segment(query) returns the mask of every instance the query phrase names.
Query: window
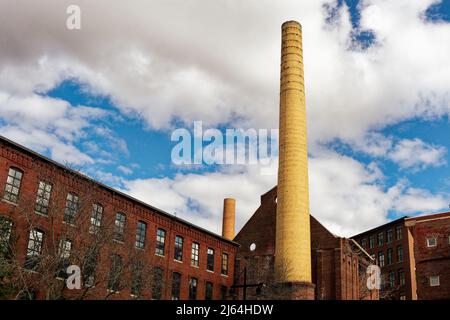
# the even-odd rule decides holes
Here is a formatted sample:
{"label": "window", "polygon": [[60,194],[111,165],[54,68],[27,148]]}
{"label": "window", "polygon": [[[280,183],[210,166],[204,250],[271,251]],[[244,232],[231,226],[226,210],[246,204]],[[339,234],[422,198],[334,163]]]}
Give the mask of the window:
{"label": "window", "polygon": [[212,271],[214,271],[214,249],[210,248],[208,248],[207,251],[207,270]]}
{"label": "window", "polygon": [[39,183],[36,200],[35,211],[37,213],[48,215],[48,208],[51,194],[52,186],[50,183],[44,181],[40,181]]}
{"label": "window", "polygon": [[175,238],[174,259],[178,261],[182,261],[183,255],[183,237],[177,235]]}
{"label": "window", "polygon": [[391,288],[395,286],[395,274],[392,270],[390,273],[389,271],[388,280],[388,286]]}
{"label": "window", "polygon": [[95,285],[95,275],[97,266],[98,256],[99,258],[98,248],[94,247],[90,247],[87,251],[85,257],[85,264],[83,265],[82,272],[84,284],[84,286],[89,287],[91,287]]}
{"label": "window", "polygon": [[109,274],[108,285],[108,290],[115,292],[118,292],[120,289],[120,279],[122,272],[122,257],[116,254],[111,255],[111,266]]}
{"label": "window", "polygon": [[378,234],[377,238],[378,242],[378,246],[382,246],[384,242],[384,232],[383,234],[382,232]]}
{"label": "window", "polygon": [[12,221],[6,218],[0,216],[0,259],[8,256],[11,251],[10,242],[11,235],[12,229]]}
{"label": "window", "polygon": [[4,191],[4,194],[3,198],[8,201],[15,203],[17,203],[20,190],[21,182],[23,175],[22,171],[19,170],[15,168],[9,168],[8,175]]}
{"label": "window", "polygon": [[369,247],[370,249],[374,248],[375,244],[375,236],[370,236],[369,239]]}
{"label": "window", "polygon": [[221,268],[221,274],[224,275],[228,275],[228,254],[224,253],[222,253]]}
{"label": "window", "polygon": [[198,281],[197,279],[192,277],[189,281],[189,300],[196,300],[197,296],[197,291]]}
{"label": "window", "polygon": [[158,255],[164,256],[165,252],[165,237],[166,233],[165,230],[161,229],[157,229],[156,242],[156,249],[155,253]]}
{"label": "window", "polygon": [[73,224],[75,220],[76,215],[78,211],[79,197],[72,193],[68,193],[66,199],[66,206],[65,208],[63,221],[70,224]]}
{"label": "window", "polygon": [[191,265],[197,267],[199,266],[199,244],[195,242],[192,243],[191,260]]}
{"label": "window", "polygon": [[114,238],[115,240],[123,242],[124,240],[124,232],[126,220],[126,218],[125,214],[121,213],[116,213],[115,225]]}
{"label": "window", "polygon": [[431,238],[427,238],[427,247],[435,247],[437,244],[437,239],[434,237],[429,237]]}
{"label": "window", "polygon": [[405,272],[404,274],[403,270],[399,270],[398,273],[398,277],[399,285],[401,286],[405,285]]}
{"label": "window", "polygon": [[36,268],[39,262],[40,256],[42,252],[44,235],[43,231],[37,229],[33,229],[31,230],[30,231],[29,238],[27,250],[27,254],[25,263],[25,267],[32,270]]}
{"label": "window", "polygon": [[385,265],[385,261],[384,254],[383,252],[379,252],[378,255],[378,262],[380,267],[384,267]]}
{"label": "window", "polygon": [[228,291],[227,287],[222,285],[221,288],[221,299],[224,300],[226,299],[227,295],[227,291]]}
{"label": "window", "polygon": [[393,231],[392,229],[388,229],[386,233],[387,235],[387,240],[386,238],[387,243],[391,243],[393,240]]}
{"label": "window", "polygon": [[136,238],[135,246],[139,249],[143,249],[145,246],[145,241],[147,225],[146,223],[142,221],[138,221],[137,225]]}
{"label": "window", "polygon": [[61,238],[63,239],[60,239],[58,250],[58,254],[60,259],[58,265],[57,277],[62,278],[66,278],[67,274],[66,270],[69,265],[69,260],[73,244],[71,240],[65,238]]}
{"label": "window", "polygon": [[142,284],[143,280],[142,275],[143,277],[143,269],[144,267],[142,262],[141,261],[137,261],[133,263],[132,270],[132,279],[131,290],[131,294],[136,297],[140,297],[141,295]]}
{"label": "window", "polygon": [[70,256],[71,251],[72,247],[72,241],[65,238],[64,238],[60,240],[58,253],[59,253],[60,258],[64,259],[68,259]]}
{"label": "window", "polygon": [[391,265],[393,262],[393,252],[392,248],[388,248],[390,249],[387,249],[387,265]]}
{"label": "window", "polygon": [[439,276],[431,276],[429,277],[430,285],[431,286],[439,286],[440,284],[440,280]]}
{"label": "window", "polygon": [[365,238],[361,240],[361,246],[365,249],[367,246],[367,239]]}
{"label": "window", "polygon": [[398,240],[402,239],[402,226],[400,225],[398,226],[396,226],[396,240]]}
{"label": "window", "polygon": [[99,204],[93,204],[91,218],[91,223],[90,230],[88,230],[92,233],[96,233],[100,229],[103,212],[103,206],[102,206]]}
{"label": "window", "polygon": [[205,289],[205,300],[212,300],[213,294],[213,284],[210,282],[206,282]]}
{"label": "window", "polygon": [[180,292],[181,278],[181,274],[176,272],[175,271],[172,275],[172,282],[171,299],[174,300],[179,300],[180,298]]}
{"label": "window", "polygon": [[152,293],[152,299],[156,300],[160,300],[162,295],[162,285],[164,272],[162,268],[158,267],[157,266],[154,270],[153,278]]}
{"label": "window", "polygon": [[4,243],[6,245],[9,241],[11,236],[12,226],[12,221],[6,218],[0,216],[0,245],[1,247]]}
{"label": "window", "polygon": [[403,262],[403,250],[402,246],[398,246],[397,249],[397,262]]}

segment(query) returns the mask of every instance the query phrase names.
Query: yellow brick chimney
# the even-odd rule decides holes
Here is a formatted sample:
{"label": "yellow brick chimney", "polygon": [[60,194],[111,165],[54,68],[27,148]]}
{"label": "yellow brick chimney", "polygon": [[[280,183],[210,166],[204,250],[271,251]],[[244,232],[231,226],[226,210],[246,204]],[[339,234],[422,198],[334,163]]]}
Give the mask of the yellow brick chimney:
{"label": "yellow brick chimney", "polygon": [[277,199],[276,234],[275,261],[275,271],[277,280],[281,282],[303,283],[311,283],[311,259],[310,226],[308,175],[307,133],[306,122],[306,110],[305,99],[301,25],[295,21],[287,21],[282,26],[281,70],[279,134],[279,161]]}

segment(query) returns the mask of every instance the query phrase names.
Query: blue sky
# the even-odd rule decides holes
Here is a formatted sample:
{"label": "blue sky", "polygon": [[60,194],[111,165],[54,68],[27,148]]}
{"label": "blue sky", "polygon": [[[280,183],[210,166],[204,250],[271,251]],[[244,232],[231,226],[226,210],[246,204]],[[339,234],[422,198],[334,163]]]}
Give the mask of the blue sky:
{"label": "blue sky", "polygon": [[[68,31],[61,22],[65,19],[64,2],[26,8],[12,20],[4,19],[0,24],[0,38],[8,43],[0,51],[0,133],[60,162],[67,162],[96,179],[219,233],[222,200],[225,196],[238,199],[238,228],[242,226],[258,206],[260,195],[276,184],[276,175],[261,175],[259,166],[176,166],[171,161],[171,152],[176,143],[169,138],[174,129],[182,127],[191,129],[195,120],[202,120],[205,128],[245,128],[276,129],[278,112],[279,30],[282,21],[293,19],[301,21],[303,27],[310,163],[311,206],[313,214],[335,233],[350,235],[399,216],[444,211],[450,202],[449,151],[450,76],[447,56],[450,40],[450,1],[399,1],[394,4],[379,0],[364,1],[318,1],[301,4],[294,1],[264,2],[258,9],[250,2],[232,8],[219,1],[199,11],[176,0],[171,4],[178,6],[177,19],[173,19],[170,6],[161,1],[135,1],[126,7],[111,4],[107,15],[102,15],[102,2],[79,2],[83,15],[82,30]],[[211,30],[204,27],[213,21],[219,21]],[[13,9],[4,7],[1,12]]]}

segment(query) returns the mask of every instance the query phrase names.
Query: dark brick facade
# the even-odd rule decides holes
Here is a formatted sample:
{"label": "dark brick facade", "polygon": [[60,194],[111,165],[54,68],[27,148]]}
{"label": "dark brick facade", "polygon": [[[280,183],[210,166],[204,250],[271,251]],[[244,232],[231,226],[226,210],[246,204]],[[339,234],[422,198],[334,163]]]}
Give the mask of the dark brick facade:
{"label": "dark brick facade", "polygon": [[[414,269],[414,261],[412,242],[412,237],[405,225],[405,219],[404,217],[357,235],[353,237],[363,248],[377,260],[377,264],[381,267],[382,277],[382,287],[380,293],[380,298],[387,300],[398,300],[402,299],[409,300],[416,300],[416,285]],[[391,281],[388,280],[391,276]]]}
{"label": "dark brick facade", "polygon": [[[406,224],[412,233],[414,241],[414,251],[417,285],[417,293],[418,299],[424,300],[437,299],[450,299],[450,212],[446,213],[438,214],[406,219]],[[439,278],[439,284],[432,286],[430,277]]]}
{"label": "dark brick facade", "polygon": [[[348,239],[334,236],[313,217],[311,217],[312,280],[313,284],[312,293],[314,299],[336,299],[340,300],[349,299],[378,299],[378,294],[376,290],[363,292],[365,283],[363,279],[366,265],[370,262],[367,256]],[[234,240],[241,245],[237,254],[236,283],[242,285],[244,281],[244,270],[247,270],[247,285],[265,284],[259,287],[251,287],[247,289],[247,297],[253,299],[270,299],[275,297],[290,298],[291,292],[275,285],[273,268],[275,247],[276,201],[276,187],[261,196],[261,205],[237,235]],[[242,297],[243,289],[239,287],[238,296]]]}
{"label": "dark brick facade", "polygon": [[[75,193],[81,198],[85,196],[97,203],[101,203],[104,209],[103,220],[114,219],[116,212],[126,213],[126,224],[131,230],[132,237],[128,239],[134,248],[134,239],[136,225],[138,220],[145,222],[147,226],[145,237],[145,245],[143,249],[137,249],[145,255],[150,263],[163,269],[163,278],[162,299],[171,299],[171,282],[173,271],[181,274],[181,284],[180,299],[188,299],[189,278],[194,277],[198,279],[197,299],[204,299],[206,282],[213,283],[213,299],[221,299],[225,288],[229,289],[233,283],[234,262],[238,244],[194,225],[106,186],[37,154],[4,138],[0,137],[0,212],[0,216],[13,220],[13,230],[17,237],[17,255],[23,264],[26,254],[29,235],[29,226],[31,222],[45,232],[44,246],[51,246],[47,241],[50,232],[55,233],[57,237],[63,228],[69,228],[60,221],[55,221],[46,216],[36,214],[26,203],[35,203],[39,181],[44,180],[51,182],[53,188],[50,206],[59,206],[63,209],[67,192]],[[8,172],[11,167],[20,169],[23,173],[20,189],[19,200],[16,205],[4,199],[4,193]],[[156,232],[159,227],[166,231],[165,252],[164,256],[155,255]],[[174,261],[174,243],[176,234],[184,237],[183,254],[183,262]],[[198,267],[191,266],[191,245],[194,240],[200,245]],[[215,251],[213,272],[206,270],[206,249],[212,247]],[[117,242],[113,242],[108,246],[108,250],[125,255],[127,254],[124,244]],[[228,275],[221,275],[221,259],[222,253],[228,254]],[[130,293],[129,287],[113,295],[112,299],[130,299]],[[107,265],[109,261],[107,256],[100,255],[99,264]],[[82,241],[74,238],[74,246],[82,245]],[[102,298],[100,294],[89,298]],[[43,298],[37,292],[38,298]],[[149,293],[144,296],[149,298]],[[100,290],[106,291],[106,287]],[[27,215],[22,214],[26,211]]]}

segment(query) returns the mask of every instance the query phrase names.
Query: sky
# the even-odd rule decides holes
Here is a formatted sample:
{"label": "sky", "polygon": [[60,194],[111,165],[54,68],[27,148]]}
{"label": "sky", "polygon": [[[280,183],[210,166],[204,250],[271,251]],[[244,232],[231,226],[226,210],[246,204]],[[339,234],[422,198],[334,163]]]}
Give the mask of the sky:
{"label": "sky", "polygon": [[[0,0],[0,134],[150,204],[220,234],[223,198],[232,197],[237,199],[237,232],[260,205],[260,196],[276,185],[276,174],[262,174],[261,165],[175,165],[170,158],[176,142],[171,140],[173,130],[184,128],[192,132],[194,121],[202,121],[203,129],[278,129],[278,106],[281,23],[294,19],[302,23],[305,84],[307,109],[311,214],[337,235],[350,236],[400,217],[446,211],[450,202],[450,138],[450,0],[311,0],[307,1],[281,0],[210,1],[190,0],[69,1],[61,0]],[[67,29],[67,6],[77,4],[81,10],[81,30]]]}

